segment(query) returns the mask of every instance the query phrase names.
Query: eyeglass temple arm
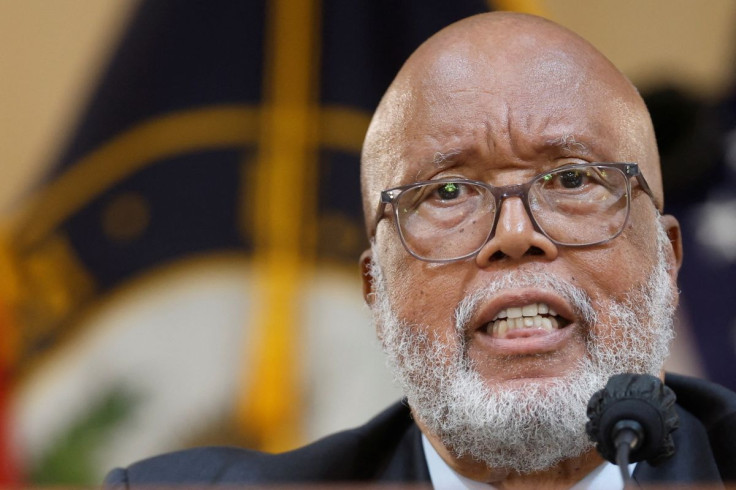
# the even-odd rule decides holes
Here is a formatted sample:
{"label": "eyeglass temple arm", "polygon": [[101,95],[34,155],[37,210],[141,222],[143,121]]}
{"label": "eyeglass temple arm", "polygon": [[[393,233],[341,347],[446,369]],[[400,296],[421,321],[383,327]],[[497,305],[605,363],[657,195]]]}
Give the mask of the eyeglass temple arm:
{"label": "eyeglass temple arm", "polygon": [[391,196],[384,191],[383,191],[375,214],[369,234],[369,239],[372,239],[375,235],[377,230],[377,226],[379,222],[384,216],[385,208],[387,204],[391,202]]}
{"label": "eyeglass temple arm", "polygon": [[639,185],[645,193],[649,195],[653,202],[656,208],[661,212],[663,208],[662,204],[658,201],[643,175],[639,169],[635,175],[635,176]]}

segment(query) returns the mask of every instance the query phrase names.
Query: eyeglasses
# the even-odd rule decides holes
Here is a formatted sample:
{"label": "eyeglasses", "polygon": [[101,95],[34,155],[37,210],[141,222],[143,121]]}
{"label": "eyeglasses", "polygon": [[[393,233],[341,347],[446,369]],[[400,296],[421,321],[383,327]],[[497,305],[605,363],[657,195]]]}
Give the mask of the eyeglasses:
{"label": "eyeglasses", "polygon": [[643,191],[656,203],[654,196],[636,163],[583,163],[563,166],[540,174],[523,184],[495,187],[482,182],[463,179],[444,179],[418,182],[382,191],[371,235],[375,234],[378,222],[385,217],[385,205],[391,204],[400,239],[408,252],[418,259],[431,262],[449,262],[465,259],[476,255],[493,235],[503,201],[511,197],[520,197],[535,229],[558,245],[576,247],[603,244],[615,238],[623,231],[630,213],[631,177],[635,177]]}

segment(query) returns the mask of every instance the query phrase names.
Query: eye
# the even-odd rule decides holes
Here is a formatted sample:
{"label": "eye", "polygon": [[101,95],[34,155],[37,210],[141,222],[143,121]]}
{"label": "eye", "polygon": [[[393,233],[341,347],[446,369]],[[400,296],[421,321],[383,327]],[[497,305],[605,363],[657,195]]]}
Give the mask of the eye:
{"label": "eye", "polygon": [[460,193],[460,186],[455,183],[445,183],[437,188],[437,193],[439,197],[443,200],[450,200],[454,199],[458,197]]}
{"label": "eye", "polygon": [[559,180],[562,186],[569,189],[581,187],[584,177],[583,172],[576,170],[569,170],[562,172],[559,176]]}
{"label": "eye", "polygon": [[586,188],[591,184],[596,183],[597,179],[588,169],[568,169],[558,171],[544,175],[541,181],[542,185],[547,189],[555,189],[559,191],[580,191]]}

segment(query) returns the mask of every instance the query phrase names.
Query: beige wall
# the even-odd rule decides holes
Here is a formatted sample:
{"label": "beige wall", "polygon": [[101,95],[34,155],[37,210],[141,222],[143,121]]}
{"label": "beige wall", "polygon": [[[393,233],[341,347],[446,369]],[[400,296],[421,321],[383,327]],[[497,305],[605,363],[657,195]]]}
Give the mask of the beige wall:
{"label": "beige wall", "polygon": [[[79,107],[94,81],[94,77],[109,53],[109,44],[118,36],[125,19],[137,2],[131,0],[0,0],[0,163],[2,170],[0,181],[0,213],[7,213],[43,172],[72,127]],[[723,88],[734,69],[736,41],[736,0],[537,0],[551,18],[575,30],[594,43],[638,83],[647,83],[670,76],[704,93],[716,93]]]}
{"label": "beige wall", "polygon": [[736,72],[736,1],[732,0],[541,0],[550,17],[575,31],[593,43],[640,86],[660,81],[673,79],[701,93],[712,94],[721,91]]}
{"label": "beige wall", "polygon": [[111,41],[118,36],[128,13],[137,2],[130,0],[0,0],[0,170],[0,212],[6,212],[33,184],[42,175],[43,171],[73,127],[79,110],[94,82],[94,77],[108,57]]}

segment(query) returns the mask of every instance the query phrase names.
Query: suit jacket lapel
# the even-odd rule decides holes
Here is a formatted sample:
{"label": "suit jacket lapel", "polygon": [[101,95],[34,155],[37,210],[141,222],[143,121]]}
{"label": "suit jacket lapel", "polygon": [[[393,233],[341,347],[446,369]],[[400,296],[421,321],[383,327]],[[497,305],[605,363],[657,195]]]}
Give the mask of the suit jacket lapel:
{"label": "suit jacket lapel", "polygon": [[632,478],[640,484],[645,484],[669,482],[706,484],[713,482],[721,482],[721,477],[715,462],[706,431],[702,424],[690,413],[677,406],[677,411],[680,418],[680,427],[673,432],[676,451],[671,458],[657,466],[653,466],[644,461],[638,463]]}
{"label": "suit jacket lapel", "polygon": [[385,468],[380,470],[379,481],[397,481],[430,482],[430,477],[421,441],[421,432],[415,424],[412,424],[410,428],[405,432],[396,449],[391,456]]}

